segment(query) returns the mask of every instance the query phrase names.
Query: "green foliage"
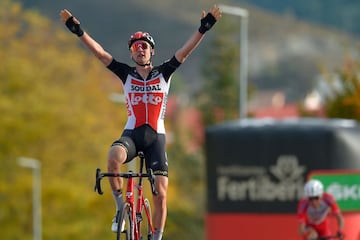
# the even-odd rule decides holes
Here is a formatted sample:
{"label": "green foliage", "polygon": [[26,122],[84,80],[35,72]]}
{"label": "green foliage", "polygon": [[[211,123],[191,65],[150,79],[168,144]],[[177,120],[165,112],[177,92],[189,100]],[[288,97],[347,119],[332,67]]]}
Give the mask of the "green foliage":
{"label": "green foliage", "polygon": [[360,122],[360,60],[359,56],[360,50],[352,57],[348,57],[344,63],[343,67],[337,72],[336,77],[327,77],[328,81],[327,85],[330,91],[325,100],[325,109],[327,117],[335,118],[339,118],[354,119]]}
{"label": "green foliage", "polygon": [[208,48],[206,59],[203,65],[203,71],[205,78],[204,87],[198,97],[198,103],[204,117],[204,121],[207,125],[226,120],[230,120],[236,118],[238,109],[239,97],[239,83],[238,79],[239,63],[239,40],[235,37],[240,35],[239,33],[233,30],[239,28],[234,27],[234,23],[229,18],[223,17],[221,26],[220,24],[213,30],[215,33],[209,48]]}
{"label": "green foliage", "polygon": [[[168,148],[170,176],[170,185],[168,201],[171,202],[172,209],[168,213],[168,218],[166,226],[166,239],[204,239],[203,231],[204,227],[205,205],[205,167],[203,155],[200,149],[194,152],[189,151],[189,146],[194,148],[194,142],[191,133],[191,129],[187,129],[182,123],[182,118],[180,113],[173,124],[172,129],[172,134],[174,137],[173,143]],[[180,108],[177,112],[182,112],[186,115],[186,110]]]}
{"label": "green foliage", "polygon": [[[327,4],[327,1],[305,2],[273,1],[267,0],[266,9],[274,9],[281,5],[281,15],[256,7],[259,1],[232,0],[225,3],[249,9],[249,67],[248,82],[254,85],[259,90],[265,89],[285,91],[287,100],[300,101],[304,93],[310,91],[315,77],[318,73],[316,66],[320,64],[332,66],[337,63],[338,51],[340,42],[349,41],[346,31],[342,34],[336,31],[325,29],[323,24],[313,26],[308,18],[295,14],[295,10],[302,7],[304,13],[311,13],[311,15],[328,15],[324,20],[333,21],[340,24],[346,23],[338,19],[347,19],[346,22],[354,27],[360,26],[356,20],[356,14],[349,14],[341,9],[352,9],[353,12],[357,10],[355,0],[345,4]],[[19,0],[28,8],[33,8],[54,21],[58,21],[58,10],[65,7],[71,10],[80,20],[85,30],[87,30],[115,56],[129,56],[125,45],[129,35],[138,30],[148,31],[154,36],[157,44],[156,53],[153,59],[155,63],[159,63],[173,54],[175,49],[180,46],[199,24],[199,16],[202,9],[207,10],[214,2],[210,0],[195,1],[157,0],[146,2],[140,0],[124,1],[108,0],[103,2],[82,0],[72,1],[55,1],[39,0],[35,1]],[[233,27],[234,34],[232,43],[238,43],[237,34],[239,28],[238,17],[223,14],[223,19],[207,34],[206,38],[176,74],[182,76],[188,88],[188,92],[191,97],[207,79],[203,78],[200,71],[204,51],[213,49],[209,45],[209,37],[217,33],[219,26],[223,25],[225,17],[234,19],[236,23]],[[331,11],[319,11],[322,7],[331,5]],[[219,120],[223,119],[223,112],[218,110]],[[130,57],[123,57],[123,61],[131,62]],[[336,14],[343,15],[339,18],[329,17]],[[238,54],[239,50],[235,50],[233,54]],[[208,58],[206,64],[213,60]],[[234,71],[235,76],[239,71]]]}
{"label": "green foliage", "polygon": [[103,227],[112,218],[113,208],[103,211],[101,206],[106,206],[105,202],[113,201],[109,196],[101,198],[92,192],[94,170],[97,166],[105,168],[106,162],[106,152],[111,141],[119,136],[122,130],[122,123],[126,120],[125,109],[119,112],[118,106],[108,100],[109,93],[120,87],[118,83],[111,81],[112,77],[99,62],[85,54],[71,34],[55,26],[48,20],[31,11],[24,11],[20,5],[7,0],[0,3],[0,56],[1,60],[0,77],[0,111],[2,116],[0,120],[0,159],[1,163],[0,174],[0,226],[7,226],[2,229],[2,239],[31,239],[32,230],[31,171],[22,168],[16,164],[16,158],[24,156],[40,159],[42,166],[43,233],[45,239],[78,239],[91,229],[91,235],[96,238],[112,234]]}
{"label": "green foliage", "polygon": [[[121,133],[127,117],[125,106],[113,103],[108,99],[109,93],[121,91],[121,84],[103,66],[99,61],[84,50],[74,35],[69,33],[61,24],[55,24],[33,11],[25,11],[20,4],[8,0],[0,1],[0,110],[1,114],[0,123],[0,222],[2,239],[32,239],[32,179],[31,170],[20,167],[16,162],[17,157],[24,156],[34,158],[41,162],[42,172],[42,220],[43,239],[83,239],[111,239],[115,237],[109,228],[115,209],[109,185],[104,181],[104,196],[99,196],[93,192],[94,176],[96,166],[106,170],[106,162],[108,147]],[[182,182],[182,172],[187,163],[196,161],[179,151],[171,152],[176,148],[170,148],[169,155],[174,156],[171,161],[179,161],[171,169],[169,196],[169,215],[165,232],[166,239],[201,239],[203,234],[202,228],[204,207],[203,186],[202,175],[195,177],[194,189],[198,194],[188,195],[190,180],[180,187],[174,185]],[[194,177],[201,166],[200,164],[192,169]],[[199,199],[198,204],[193,204],[193,196]],[[200,212],[197,206],[202,206]]]}

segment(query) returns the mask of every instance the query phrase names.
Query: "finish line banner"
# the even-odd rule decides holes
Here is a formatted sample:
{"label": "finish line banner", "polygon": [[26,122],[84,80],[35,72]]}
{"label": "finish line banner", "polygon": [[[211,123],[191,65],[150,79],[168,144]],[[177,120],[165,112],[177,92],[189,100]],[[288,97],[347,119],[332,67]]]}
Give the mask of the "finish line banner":
{"label": "finish line banner", "polygon": [[309,173],[309,179],[315,179],[320,180],[324,185],[324,190],[329,193],[333,195],[342,211],[360,211],[360,171],[344,170],[324,170],[322,171],[313,171]]}

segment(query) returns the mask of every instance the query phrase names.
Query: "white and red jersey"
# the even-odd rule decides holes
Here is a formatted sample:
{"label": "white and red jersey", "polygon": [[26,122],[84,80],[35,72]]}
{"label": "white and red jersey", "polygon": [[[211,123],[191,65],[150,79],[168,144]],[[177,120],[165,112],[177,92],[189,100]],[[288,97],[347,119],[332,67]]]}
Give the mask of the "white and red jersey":
{"label": "white and red jersey", "polygon": [[307,198],[302,199],[299,203],[297,209],[298,221],[312,227],[317,231],[320,236],[325,236],[330,234],[329,224],[328,219],[329,214],[334,213],[340,213],[340,209],[336,202],[336,201],[332,195],[328,193],[324,193],[320,199],[320,204],[318,208],[314,208],[309,202]]}
{"label": "white and red jersey", "polygon": [[114,59],[107,68],[116,74],[120,78],[123,83],[124,92],[126,99],[126,103],[128,114],[128,120],[124,128],[131,130],[146,124],[150,125],[157,133],[165,133],[164,121],[167,101],[170,85],[171,77],[173,73],[180,65],[174,56],[171,60],[167,61],[160,65],[153,68],[146,79],[143,79],[137,72],[135,67],[131,67],[126,64],[118,62]]}

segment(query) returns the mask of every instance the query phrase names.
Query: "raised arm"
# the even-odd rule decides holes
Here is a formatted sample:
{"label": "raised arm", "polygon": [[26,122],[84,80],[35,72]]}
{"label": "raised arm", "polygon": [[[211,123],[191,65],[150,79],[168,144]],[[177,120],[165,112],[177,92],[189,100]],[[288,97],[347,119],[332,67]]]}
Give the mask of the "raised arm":
{"label": "raised arm", "polygon": [[61,20],[68,28],[72,33],[76,34],[83,43],[105,66],[108,66],[111,62],[113,58],[110,53],[104,50],[102,46],[97,42],[88,34],[81,29],[79,20],[78,20],[66,9],[64,9],[60,11]]}
{"label": "raised arm", "polygon": [[176,59],[180,62],[183,63],[192,52],[200,43],[203,38],[206,31],[210,30],[213,25],[221,18],[221,12],[219,8],[215,4],[210,10],[208,14],[206,14],[204,10],[202,13],[201,20],[201,24],[200,28],[193,33],[193,34],[185,43],[175,54]]}

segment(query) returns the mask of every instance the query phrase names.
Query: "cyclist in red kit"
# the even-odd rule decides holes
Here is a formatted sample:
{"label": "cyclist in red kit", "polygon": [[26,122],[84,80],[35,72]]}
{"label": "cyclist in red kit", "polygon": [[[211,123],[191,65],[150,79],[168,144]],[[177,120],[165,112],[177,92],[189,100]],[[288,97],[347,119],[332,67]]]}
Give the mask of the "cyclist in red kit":
{"label": "cyclist in red kit", "polygon": [[328,236],[332,234],[329,224],[329,220],[328,218],[330,214],[334,214],[336,218],[338,227],[337,234],[341,240],[343,236],[342,231],[344,227],[344,220],[341,212],[334,198],[331,194],[324,192],[323,185],[320,181],[316,180],[310,180],[305,184],[304,189],[304,193],[305,197],[299,202],[297,211],[299,224],[299,231],[300,235],[304,237],[304,239],[316,239],[319,237],[323,237]]}
{"label": "cyclist in red kit", "polygon": [[[206,33],[221,17],[220,9],[215,4],[207,14],[203,11],[201,17],[200,26],[190,37],[180,49],[176,51],[173,57],[158,66],[153,66],[151,59],[154,54],[155,42],[152,36],[148,33],[139,31],[130,36],[128,43],[130,55],[135,65],[134,67],[118,61],[88,34],[81,29],[80,23],[66,8],[60,12],[62,20],[72,33],[76,34],[86,47],[111,71],[118,76],[123,85],[127,108],[128,120],[120,138],[112,143],[108,156],[108,172],[119,173],[121,164],[131,161],[141,150],[145,156],[147,168],[151,168],[156,176],[156,189],[159,194],[153,197],[154,205],[153,221],[155,229],[154,240],[162,239],[167,213],[166,205],[168,182],[168,167],[165,149],[165,132],[164,121],[166,105],[172,74],[187,58],[202,40]],[[120,216],[123,204],[122,189],[123,180],[119,178],[109,178],[115,201],[117,211],[112,226],[112,231],[117,231],[117,222]]]}

